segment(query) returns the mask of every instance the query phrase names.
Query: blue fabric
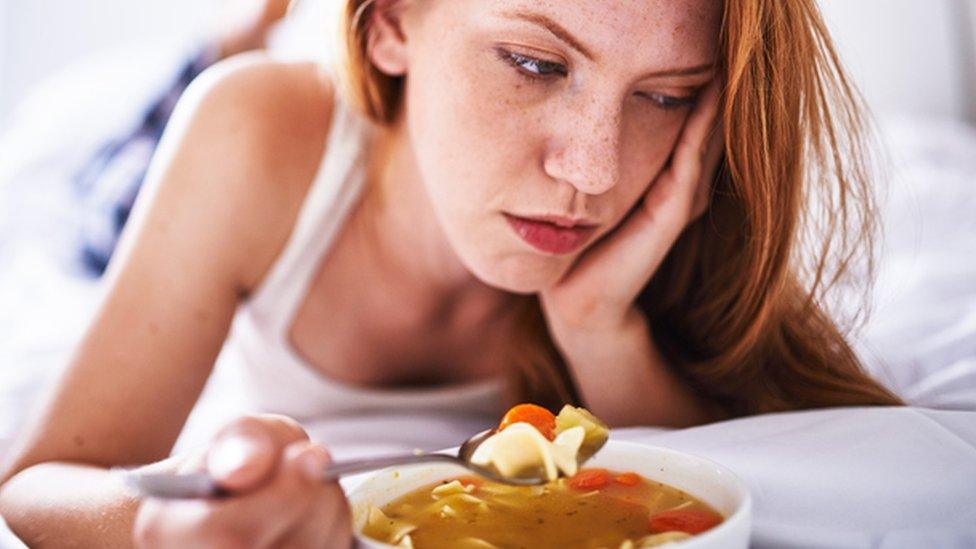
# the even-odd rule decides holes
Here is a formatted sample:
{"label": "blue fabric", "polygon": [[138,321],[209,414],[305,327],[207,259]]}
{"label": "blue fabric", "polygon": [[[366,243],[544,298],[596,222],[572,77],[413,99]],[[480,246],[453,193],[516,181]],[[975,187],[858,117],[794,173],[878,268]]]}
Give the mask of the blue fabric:
{"label": "blue fabric", "polygon": [[132,130],[105,143],[75,175],[75,184],[84,197],[84,212],[81,233],[81,259],[87,271],[97,276],[103,274],[113,254],[145,178],[149,164],[166,126],[180,97],[192,81],[217,59],[215,52],[209,48],[201,48],[185,63],[165,90],[158,95]]}

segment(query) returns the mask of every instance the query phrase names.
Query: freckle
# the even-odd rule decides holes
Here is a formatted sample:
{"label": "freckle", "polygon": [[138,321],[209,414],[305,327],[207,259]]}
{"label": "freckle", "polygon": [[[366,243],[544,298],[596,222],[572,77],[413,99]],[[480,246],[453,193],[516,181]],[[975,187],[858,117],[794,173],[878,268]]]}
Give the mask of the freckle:
{"label": "freckle", "polygon": [[85,442],[83,438],[79,435],[75,435],[72,439],[73,442],[75,446],[80,447],[84,446]]}
{"label": "freckle", "polygon": [[158,324],[154,322],[150,322],[149,325],[149,332],[154,335],[158,334],[159,330],[159,326]]}
{"label": "freckle", "polygon": [[198,308],[194,313],[194,319],[200,322],[205,322],[208,320],[209,316],[207,312]]}

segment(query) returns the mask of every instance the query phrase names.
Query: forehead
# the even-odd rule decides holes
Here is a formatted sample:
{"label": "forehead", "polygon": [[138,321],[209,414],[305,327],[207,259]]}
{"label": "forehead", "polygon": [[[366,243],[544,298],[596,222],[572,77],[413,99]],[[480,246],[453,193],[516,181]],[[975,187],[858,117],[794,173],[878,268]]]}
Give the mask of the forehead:
{"label": "forehead", "polygon": [[650,62],[683,60],[705,62],[711,61],[717,42],[722,13],[722,0],[474,0],[463,2],[448,0],[447,4],[452,4],[468,14],[500,22],[509,20],[509,15],[522,13],[541,14],[556,22],[594,53],[595,57],[610,56],[609,62],[621,62],[620,55]]}

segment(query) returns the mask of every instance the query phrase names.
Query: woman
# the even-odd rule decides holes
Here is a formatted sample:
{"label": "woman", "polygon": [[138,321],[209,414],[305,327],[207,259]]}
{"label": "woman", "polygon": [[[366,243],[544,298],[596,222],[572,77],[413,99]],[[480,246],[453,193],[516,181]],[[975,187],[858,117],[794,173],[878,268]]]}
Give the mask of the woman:
{"label": "woman", "polygon": [[[247,417],[227,427],[204,453],[166,458],[236,316],[235,332],[266,408],[294,416],[336,413],[354,396],[388,405],[479,407],[482,382],[508,376],[509,397],[546,403],[580,402],[614,425],[691,425],[739,415],[810,407],[899,404],[898,399],[867,376],[840,332],[820,306],[824,290],[843,272],[872,224],[857,136],[857,105],[835,58],[814,1],[670,0],[539,2],[517,1],[349,0],[344,7],[347,54],[335,83],[314,66],[240,57],[209,72],[184,97],[150,170],[150,193],[140,200],[118,257],[112,261],[108,296],[41,420],[11,461],[0,502],[12,529],[29,541],[127,543],[132,539],[147,545],[348,545],[349,513],[338,486],[311,481],[329,460],[324,447],[310,443],[298,423],[280,415]],[[134,501],[110,481],[105,466],[149,462],[161,469],[207,468],[232,495],[220,501],[168,503]],[[809,270],[802,261],[810,229],[830,229]],[[354,105],[376,124],[372,129],[350,109]]]}

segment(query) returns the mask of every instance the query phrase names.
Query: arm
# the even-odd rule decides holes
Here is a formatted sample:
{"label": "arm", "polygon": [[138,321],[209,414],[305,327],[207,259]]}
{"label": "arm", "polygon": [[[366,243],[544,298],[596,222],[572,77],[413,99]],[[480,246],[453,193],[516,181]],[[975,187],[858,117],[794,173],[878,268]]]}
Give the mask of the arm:
{"label": "arm", "polygon": [[[706,423],[717,419],[721,416],[717,408],[691,388],[672,371],[654,343],[645,318],[639,310],[633,309],[618,328],[597,331],[581,330],[567,330],[556,340],[563,342],[560,348],[586,407],[613,426],[658,425],[669,427],[683,427]],[[612,375],[607,375],[607,365],[613,365]]]}
{"label": "arm", "polygon": [[[284,244],[307,187],[324,144],[324,130],[302,120],[328,120],[327,101],[321,92],[288,85],[297,69],[239,59],[205,75],[188,89],[149,169],[148,188],[135,207],[134,219],[109,270],[106,298],[37,421],[13,451],[0,476],[0,510],[16,533],[32,544],[105,546],[109,540],[122,545],[130,539],[136,502],[129,499],[110,480],[105,467],[151,463],[166,457],[201,391],[228,330],[239,298],[258,282]],[[309,97],[317,93],[322,112],[308,113]],[[268,155],[268,135],[276,136],[275,149]],[[284,136],[279,125],[284,124],[292,131]]]}
{"label": "arm", "polygon": [[686,426],[720,418],[717,408],[706,403],[671,370],[653,341],[647,320],[636,304],[637,299],[685,228],[707,210],[711,182],[724,150],[723,135],[716,127],[720,98],[721,80],[715,77],[702,93],[695,108],[687,119],[670,161],[625,219],[604,238],[583,254],[557,284],[540,292],[540,300],[553,340],[565,358],[586,405],[612,425],[653,425]]}

